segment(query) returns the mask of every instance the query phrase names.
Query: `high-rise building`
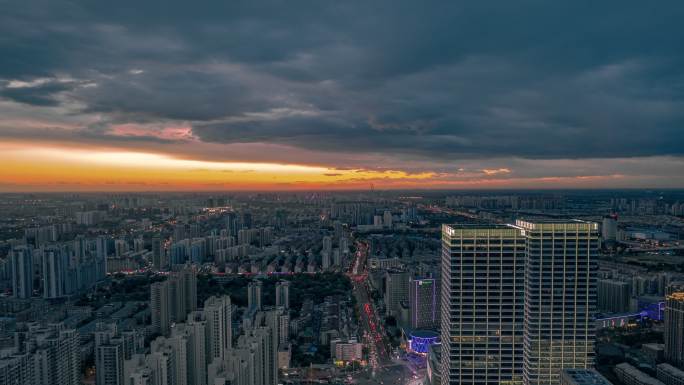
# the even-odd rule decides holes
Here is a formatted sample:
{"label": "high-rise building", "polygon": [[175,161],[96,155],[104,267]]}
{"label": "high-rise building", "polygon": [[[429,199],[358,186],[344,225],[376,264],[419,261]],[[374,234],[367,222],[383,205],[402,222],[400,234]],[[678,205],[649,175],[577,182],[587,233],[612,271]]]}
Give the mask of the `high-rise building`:
{"label": "high-rise building", "polygon": [[402,270],[388,270],[385,275],[385,293],[384,298],[387,314],[397,317],[400,315],[402,301],[408,301],[409,289],[409,273]]}
{"label": "high-rise building", "polygon": [[684,283],[678,283],[669,285],[667,291],[665,307],[665,334],[665,359],[674,366],[684,369]]}
{"label": "high-rise building", "polygon": [[596,255],[598,248],[598,224],[579,221],[557,221],[551,220],[529,221],[518,220],[515,225],[443,225],[442,290],[442,384],[481,383],[496,382],[555,385],[560,384],[561,369],[583,369],[592,367],[594,325],[592,321],[596,299]]}
{"label": "high-rise building", "polygon": [[178,323],[184,321],[188,313],[197,310],[197,274],[193,267],[189,266],[186,266],[175,274],[174,280],[178,282],[179,290],[179,297],[182,303],[179,313],[176,318]]}
{"label": "high-rise building", "polygon": [[332,250],[333,238],[330,236],[324,236],[322,242],[322,248],[321,252],[322,262],[322,269],[325,270],[329,269],[332,265]]}
{"label": "high-rise building", "polygon": [[179,336],[171,338],[163,337],[158,337],[151,342],[150,349],[151,360],[153,370],[164,379],[163,382],[170,385],[187,385],[187,349],[186,340]]}
{"label": "high-rise building", "polygon": [[171,322],[183,322],[189,313],[197,309],[197,284],[196,273],[193,268],[188,266],[177,272],[172,273],[167,280],[160,282],[156,282],[150,285],[150,304],[152,323],[155,331],[163,335],[169,335]]}
{"label": "high-rise building", "polygon": [[441,318],[442,364],[440,369],[442,385],[471,384],[522,384],[524,297],[525,238],[521,230],[512,226],[494,225],[442,225]]}
{"label": "high-rise building", "polygon": [[124,343],[122,339],[117,337],[117,329],[115,324],[106,325],[102,324],[98,324],[95,333],[94,331],[95,349],[96,381],[96,385],[124,385],[125,381],[124,376]]}
{"label": "high-rise building", "polygon": [[248,285],[248,309],[258,310],[262,310],[262,289],[263,283],[259,280],[252,280]]}
{"label": "high-rise building", "polygon": [[164,243],[160,237],[156,237],[152,239],[153,264],[153,266],[158,270],[164,270],[168,268],[168,259],[166,255],[166,251],[164,248]]}
{"label": "high-rise building", "polygon": [[595,334],[593,318],[596,304],[596,280],[598,241],[598,223],[567,220],[517,220],[516,224],[527,238],[525,272],[524,380],[526,385],[555,385],[560,383],[560,371],[567,368],[592,368]]}
{"label": "high-rise building", "polygon": [[106,264],[108,252],[107,242],[107,238],[103,236],[98,236],[95,241],[95,257],[97,273],[97,279],[100,280],[104,279],[106,275],[106,271],[107,267]]}
{"label": "high-rise building", "polygon": [[170,306],[170,300],[169,285],[167,281],[151,283],[150,288],[150,300],[151,322],[155,332],[166,336],[170,331],[171,319]]}
{"label": "high-rise building", "polygon": [[617,313],[629,311],[632,290],[631,283],[619,280],[605,279],[600,279],[597,284],[597,304],[599,310],[608,312]]}
{"label": "high-rise building", "polygon": [[124,385],[123,368],[123,344],[112,341],[96,347],[95,350],[96,361],[95,365],[95,369],[97,381],[95,383],[98,385]]}
{"label": "high-rise building", "polygon": [[33,278],[34,272],[33,265],[32,250],[28,247],[24,246],[14,247],[11,253],[11,260],[12,282],[13,296],[16,298],[31,298],[33,291]]}
{"label": "high-rise building", "polygon": [[68,385],[77,385],[81,384],[80,365],[79,333],[72,329],[65,329],[63,324],[51,324],[46,327],[35,325],[30,326],[26,338],[13,354],[0,358],[0,384],[16,385],[33,384]]}
{"label": "high-rise building", "polygon": [[603,242],[615,242],[617,239],[618,226],[617,225],[617,215],[610,215],[603,218],[601,229],[601,233]]}
{"label": "high-rise building", "polygon": [[68,281],[69,258],[67,254],[57,247],[44,249],[42,262],[43,284],[43,297],[49,299],[64,297],[70,293],[68,289]]}
{"label": "high-rise building", "polygon": [[385,210],[383,214],[383,225],[386,227],[391,228],[393,224],[393,219],[391,211],[387,210]]}
{"label": "high-rise building", "polygon": [[188,322],[175,324],[172,328],[169,343],[174,349],[179,360],[178,365],[186,365],[178,371],[179,379],[177,383],[191,385],[207,385],[207,364],[209,360],[207,356],[207,343],[212,343],[212,338],[207,335],[207,323],[202,318],[200,312],[193,312],[188,317]]}
{"label": "high-rise building", "polygon": [[215,358],[224,359],[228,352],[232,347],[232,310],[230,296],[223,296],[221,297],[211,297],[205,301],[203,310],[207,325],[207,339],[209,344],[208,348],[211,353],[208,362]]}
{"label": "high-rise building", "polygon": [[437,280],[433,278],[427,278],[419,279],[409,278],[409,307],[410,327],[413,329],[430,329],[435,330],[439,325],[440,320],[439,307],[439,284]]}
{"label": "high-rise building", "polygon": [[277,283],[275,288],[276,302],[276,307],[281,307],[285,309],[289,309],[290,297],[290,282],[283,280]]}
{"label": "high-rise building", "polygon": [[330,253],[332,250],[333,238],[330,236],[324,236],[322,240],[322,252],[325,253],[325,252]]}
{"label": "high-rise building", "polygon": [[34,361],[32,356],[24,353],[25,354],[17,354],[6,357],[0,358],[0,384],[13,385],[33,384],[35,376],[34,371]]}

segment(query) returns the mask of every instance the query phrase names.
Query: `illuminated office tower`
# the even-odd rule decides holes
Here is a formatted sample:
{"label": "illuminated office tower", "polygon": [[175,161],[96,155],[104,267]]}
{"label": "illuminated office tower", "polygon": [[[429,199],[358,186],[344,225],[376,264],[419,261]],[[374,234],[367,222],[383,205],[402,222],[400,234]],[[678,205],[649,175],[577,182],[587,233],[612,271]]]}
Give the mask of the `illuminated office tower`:
{"label": "illuminated office tower", "polygon": [[276,307],[281,307],[285,309],[289,309],[290,281],[279,281],[276,285],[275,289],[276,291]]}
{"label": "illuminated office tower", "polygon": [[29,247],[21,246],[13,249],[11,253],[11,262],[12,282],[13,296],[16,298],[31,298],[33,291],[33,273],[34,275],[33,264],[32,251]]}
{"label": "illuminated office tower", "polygon": [[433,330],[437,328],[440,320],[439,309],[438,303],[440,299],[438,296],[439,292],[438,281],[433,278],[415,279],[410,277],[409,282],[409,297],[410,327],[413,329],[429,329]]}
{"label": "illuminated office tower", "polygon": [[668,287],[665,308],[665,359],[672,364],[684,370],[684,283],[680,284],[673,284]]}
{"label": "illuminated office tower", "polygon": [[441,385],[490,384],[522,384],[524,295],[525,238],[521,230],[512,226],[492,224],[488,225],[442,225],[441,322]]}
{"label": "illuminated office tower", "polygon": [[598,223],[569,220],[517,220],[516,224],[524,234],[527,240],[525,283],[524,363],[523,368],[525,385],[560,385],[560,374],[563,369],[582,369],[592,367],[595,333],[593,318],[596,305],[596,276],[598,244]]}

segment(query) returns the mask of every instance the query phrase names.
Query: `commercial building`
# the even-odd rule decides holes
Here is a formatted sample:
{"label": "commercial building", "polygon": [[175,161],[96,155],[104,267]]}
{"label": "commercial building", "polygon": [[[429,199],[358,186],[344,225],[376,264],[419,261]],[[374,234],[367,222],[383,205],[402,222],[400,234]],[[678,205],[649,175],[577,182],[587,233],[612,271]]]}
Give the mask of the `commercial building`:
{"label": "commercial building", "polygon": [[456,385],[498,383],[522,384],[523,343],[525,240],[521,230],[512,226],[491,224],[493,225],[443,225],[442,229],[441,320],[442,363],[441,372],[442,385]]}
{"label": "commercial building", "polygon": [[665,338],[665,360],[677,367],[684,368],[684,284],[673,284],[668,287],[668,292],[666,296],[665,311],[665,330],[664,334]]}
{"label": "commercial building", "polygon": [[620,313],[629,311],[630,307],[631,293],[631,284],[624,281],[609,279],[602,279],[597,282],[598,310],[613,313]]}
{"label": "commercial building", "polygon": [[440,341],[440,336],[437,332],[429,330],[413,330],[407,335],[408,348],[410,352],[423,355],[426,355],[431,347],[434,346],[439,345]]}
{"label": "commercial building", "polygon": [[559,385],[562,369],[586,369],[592,366],[595,329],[594,317],[596,297],[596,256],[598,249],[598,224],[571,220],[518,220],[515,225],[443,225],[441,319],[442,360],[441,373],[442,385],[497,383],[536,385]]}
{"label": "commercial building", "polygon": [[363,344],[355,340],[351,340],[344,342],[341,340],[332,340],[331,343],[331,350],[333,353],[333,357],[335,360],[344,362],[359,361],[363,359]]}
{"label": "commercial building", "polygon": [[419,279],[409,278],[409,311],[410,325],[411,329],[426,329],[435,330],[438,328],[440,320],[439,307],[439,282],[433,278],[427,278]]}
{"label": "commercial building", "polygon": [[385,275],[385,291],[384,300],[387,314],[392,316],[399,317],[401,308],[401,301],[408,301],[409,289],[409,273],[402,270],[388,270]]}
{"label": "commercial building", "polygon": [[591,368],[593,364],[595,329],[594,318],[596,298],[596,280],[598,241],[598,224],[592,222],[551,220],[537,221],[517,220],[516,224],[523,232],[527,240],[525,270],[524,380],[526,385],[559,385],[561,368]]}

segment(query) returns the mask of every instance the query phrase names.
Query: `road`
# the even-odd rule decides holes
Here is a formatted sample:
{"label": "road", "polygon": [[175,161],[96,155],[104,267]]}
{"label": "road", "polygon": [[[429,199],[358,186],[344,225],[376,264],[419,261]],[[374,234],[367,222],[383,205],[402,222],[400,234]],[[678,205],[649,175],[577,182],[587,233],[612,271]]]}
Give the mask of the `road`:
{"label": "road", "polygon": [[376,309],[370,297],[370,293],[365,266],[368,252],[368,246],[362,242],[358,242],[355,260],[351,265],[349,274],[353,284],[353,293],[360,308],[360,320],[363,333],[364,343],[369,351],[370,364],[374,370],[391,362],[390,351],[391,351],[389,342],[386,337],[383,325]]}

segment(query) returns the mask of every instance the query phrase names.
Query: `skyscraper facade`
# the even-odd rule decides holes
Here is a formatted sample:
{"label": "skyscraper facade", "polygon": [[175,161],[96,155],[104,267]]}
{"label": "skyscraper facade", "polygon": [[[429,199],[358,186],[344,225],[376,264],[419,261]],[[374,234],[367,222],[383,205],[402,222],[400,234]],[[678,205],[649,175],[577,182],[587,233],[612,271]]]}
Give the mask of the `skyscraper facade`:
{"label": "skyscraper facade", "polygon": [[441,368],[442,384],[495,384],[558,385],[562,369],[573,368],[580,369],[591,368],[593,361],[594,325],[593,321],[596,299],[596,256],[598,248],[598,224],[571,220],[560,221],[550,220],[530,221],[518,220],[515,225],[444,225],[442,229],[443,246],[442,261],[442,339]]}
{"label": "skyscraper facade", "polygon": [[561,370],[568,368],[592,368],[595,332],[593,318],[596,306],[596,279],[598,244],[598,223],[568,220],[545,220],[533,221],[519,220],[515,222],[527,238],[525,272],[525,315],[524,338],[524,377],[526,385],[559,385]]}
{"label": "skyscraper facade", "polygon": [[673,284],[668,287],[668,292],[666,297],[665,312],[665,359],[672,364],[684,370],[684,283],[681,284]]}
{"label": "skyscraper facade", "polygon": [[413,329],[436,329],[440,321],[439,306],[438,306],[440,299],[438,296],[439,292],[438,285],[440,284],[433,278],[427,278],[419,279],[409,278],[409,299],[410,327]]}
{"label": "skyscraper facade", "polygon": [[522,384],[523,344],[525,238],[520,230],[511,226],[499,225],[444,225],[442,229],[443,246],[442,251],[441,300],[442,364],[441,373],[442,385],[481,384]]}
{"label": "skyscraper facade", "polygon": [[408,301],[409,283],[409,273],[402,270],[394,269],[396,270],[387,270],[385,277],[385,295],[384,297],[386,309],[388,314],[397,317],[400,315],[401,309],[401,301]]}
{"label": "skyscraper facade", "polygon": [[597,281],[597,306],[600,311],[605,311],[615,313],[625,312],[629,311],[632,290],[630,282],[610,279],[602,279]]}

